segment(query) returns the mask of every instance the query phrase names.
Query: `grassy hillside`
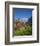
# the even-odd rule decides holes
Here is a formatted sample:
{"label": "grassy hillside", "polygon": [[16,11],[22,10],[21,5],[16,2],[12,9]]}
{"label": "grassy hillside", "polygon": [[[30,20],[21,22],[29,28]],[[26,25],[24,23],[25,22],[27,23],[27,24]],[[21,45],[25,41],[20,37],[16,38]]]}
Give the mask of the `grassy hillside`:
{"label": "grassy hillside", "polygon": [[15,35],[19,36],[19,35],[23,36],[21,35],[32,35],[32,24],[28,23],[25,23],[25,24],[21,22],[16,22],[15,27]]}

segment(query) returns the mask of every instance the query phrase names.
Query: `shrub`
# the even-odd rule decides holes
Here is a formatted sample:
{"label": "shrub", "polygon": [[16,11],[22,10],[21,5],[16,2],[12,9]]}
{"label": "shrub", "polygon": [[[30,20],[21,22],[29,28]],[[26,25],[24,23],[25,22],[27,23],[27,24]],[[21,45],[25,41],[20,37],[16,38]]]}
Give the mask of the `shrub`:
{"label": "shrub", "polygon": [[31,26],[29,25],[27,26],[25,26],[19,29],[16,29],[15,31],[15,35],[19,35],[17,36],[22,35],[32,35],[32,24]]}

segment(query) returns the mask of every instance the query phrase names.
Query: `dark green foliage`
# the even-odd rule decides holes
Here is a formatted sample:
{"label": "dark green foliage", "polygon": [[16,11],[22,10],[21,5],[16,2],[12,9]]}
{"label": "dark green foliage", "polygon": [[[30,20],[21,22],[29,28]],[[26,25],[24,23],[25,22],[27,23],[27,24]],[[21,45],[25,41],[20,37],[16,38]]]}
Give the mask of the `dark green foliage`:
{"label": "dark green foliage", "polygon": [[28,22],[32,23],[32,16],[31,16],[28,21]]}

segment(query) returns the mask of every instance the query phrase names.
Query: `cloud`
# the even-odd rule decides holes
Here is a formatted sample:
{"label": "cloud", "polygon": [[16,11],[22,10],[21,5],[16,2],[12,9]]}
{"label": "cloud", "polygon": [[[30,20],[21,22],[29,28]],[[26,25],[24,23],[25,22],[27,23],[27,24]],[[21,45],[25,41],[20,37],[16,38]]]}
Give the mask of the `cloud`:
{"label": "cloud", "polygon": [[28,22],[28,18],[24,18],[26,17],[22,18],[21,17],[20,21],[27,22]]}
{"label": "cloud", "polygon": [[[28,22],[28,18],[24,17],[23,18],[19,18],[20,21],[24,22]],[[17,18],[15,18],[15,21],[19,19]]]}

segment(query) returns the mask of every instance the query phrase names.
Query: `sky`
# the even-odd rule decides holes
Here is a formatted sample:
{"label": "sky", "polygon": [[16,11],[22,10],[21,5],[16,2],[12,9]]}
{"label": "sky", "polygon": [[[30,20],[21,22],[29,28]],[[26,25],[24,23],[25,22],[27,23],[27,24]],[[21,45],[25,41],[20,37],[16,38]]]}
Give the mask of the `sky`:
{"label": "sky", "polygon": [[14,8],[15,12],[15,19],[16,19],[20,18],[21,20],[28,21],[28,20],[32,15],[32,9],[28,9],[20,8]]}

